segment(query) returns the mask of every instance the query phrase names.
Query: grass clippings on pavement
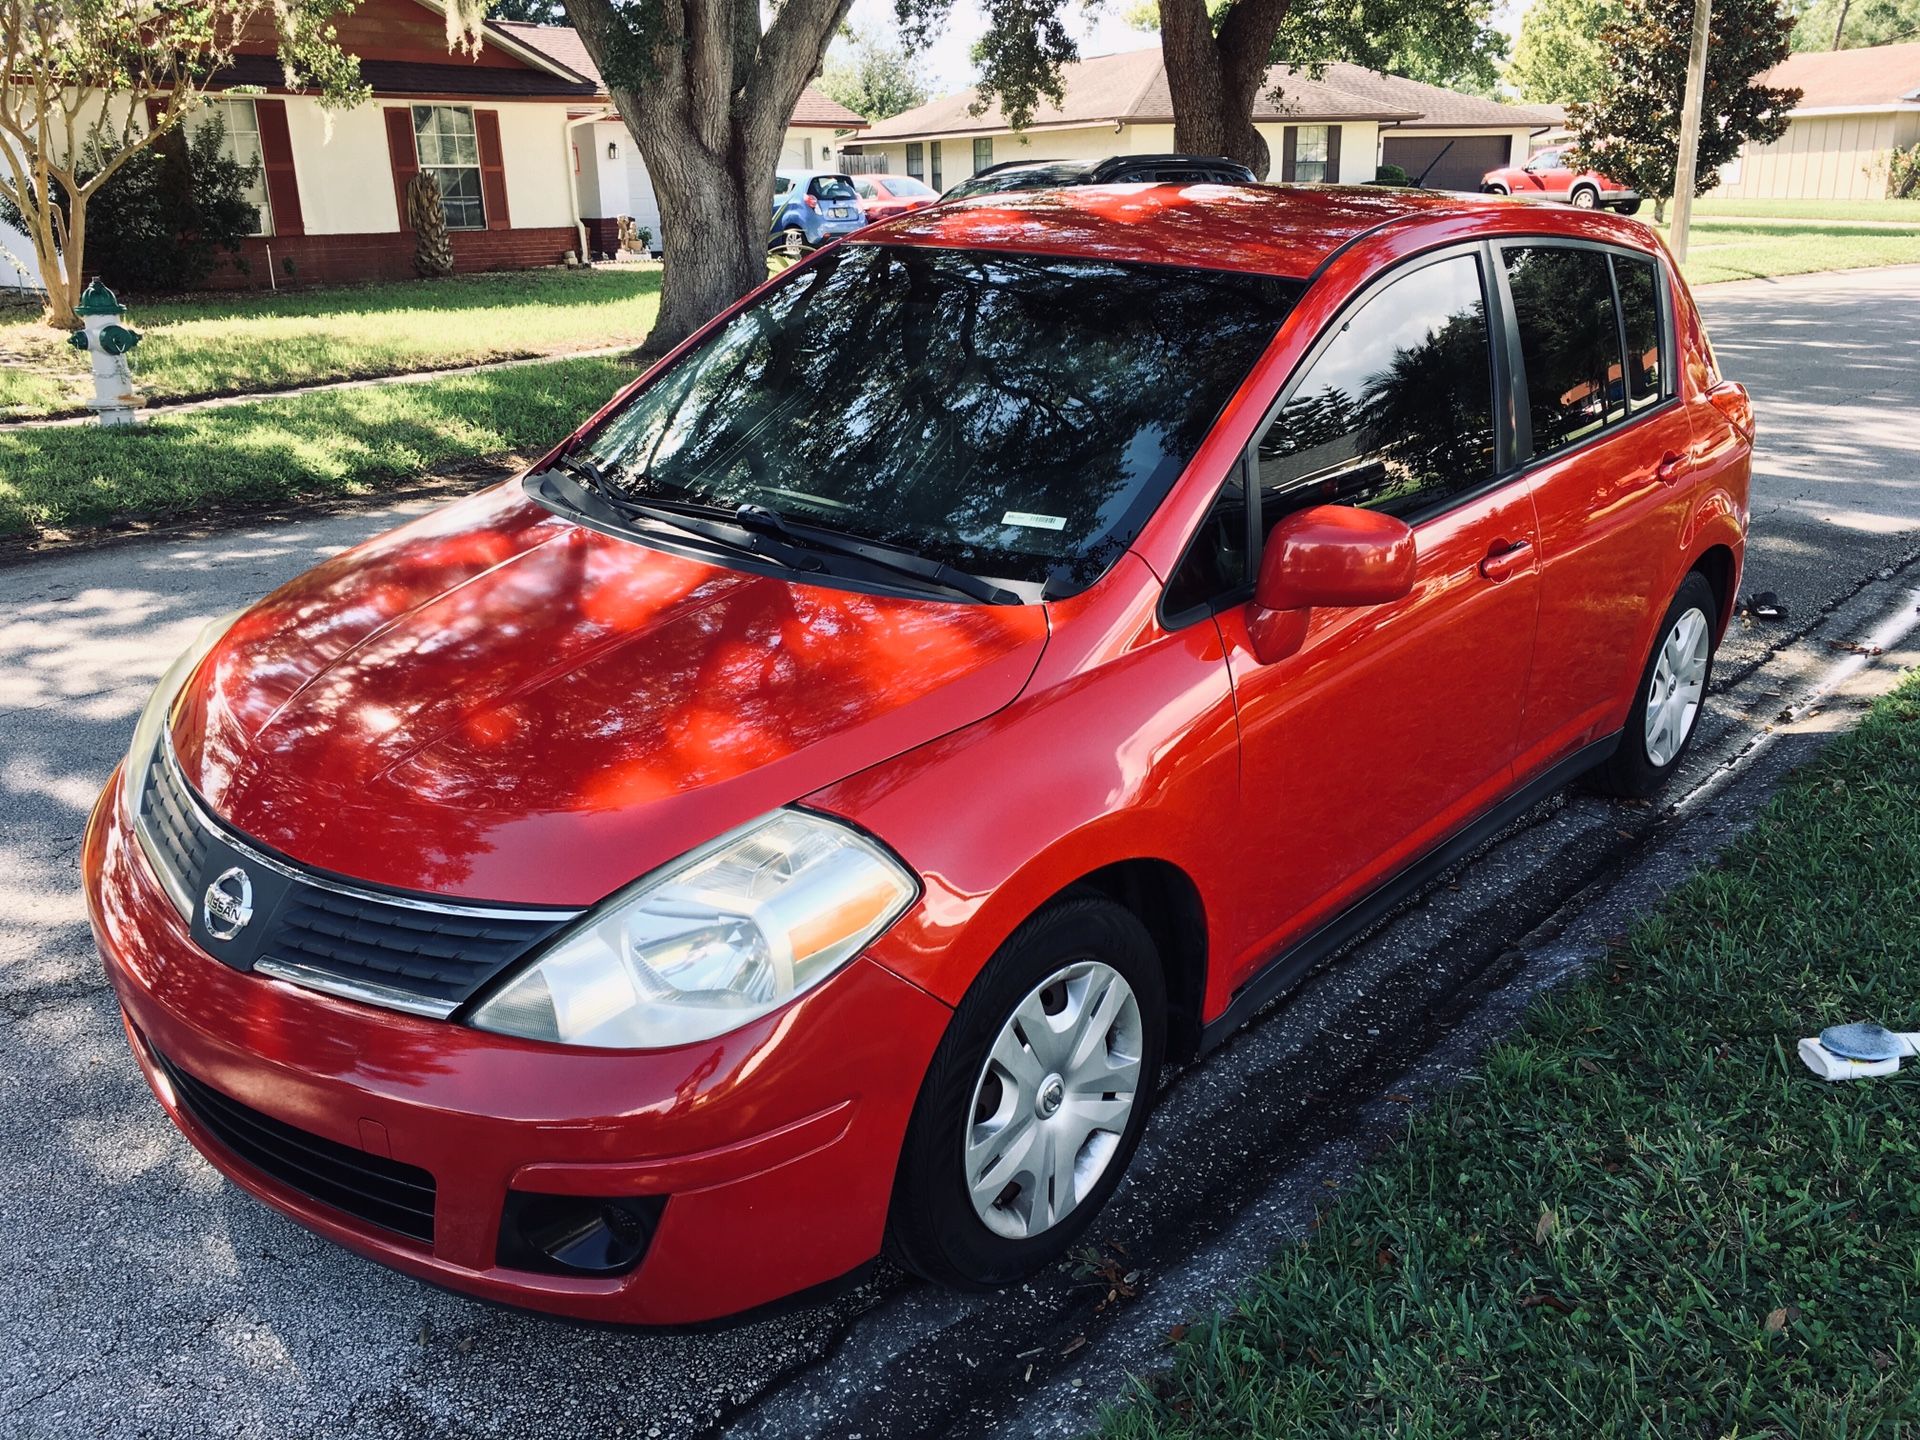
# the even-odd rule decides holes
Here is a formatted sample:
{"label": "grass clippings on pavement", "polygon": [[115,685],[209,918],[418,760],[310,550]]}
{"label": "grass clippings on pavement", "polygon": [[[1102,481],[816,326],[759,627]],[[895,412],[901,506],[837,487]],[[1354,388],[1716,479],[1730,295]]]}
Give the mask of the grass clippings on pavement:
{"label": "grass clippings on pavement", "polygon": [[[651,328],[658,311],[660,272],[656,267],[550,269],[278,292],[210,295],[159,301],[128,301],[128,321],[144,338],[131,359],[140,393],[150,401],[272,391],[337,380],[369,378],[515,358],[638,344]],[[69,347],[66,333],[41,325],[38,310],[14,306],[0,312],[0,420],[58,413],[81,407],[91,390],[86,358]]]}
{"label": "grass clippings on pavement", "polygon": [[125,430],[84,426],[0,430],[0,535],[96,526],[137,518],[180,517],[221,506],[368,493],[422,476],[439,466],[513,450],[529,455],[561,439],[635,374],[631,364],[613,358],[581,358],[445,378],[339,390],[183,412]]}
{"label": "grass clippings on pavement", "polygon": [[1103,1422],[1104,1440],[1374,1435],[1441,1440],[1534,1437],[1909,1437],[1920,1433],[1920,1062],[1889,1079],[1828,1086],[1801,1068],[1794,1041],[1838,1021],[1877,1017],[1897,1029],[1920,1029],[1920,680],[1911,680],[1789,782],[1721,863],[1682,885],[1611,954],[1605,970],[1541,1001],[1522,1034],[1489,1051],[1477,1075],[1434,1103],[1322,1216],[1315,1232],[1251,1280],[1233,1312],[1187,1330],[1166,1373]]}

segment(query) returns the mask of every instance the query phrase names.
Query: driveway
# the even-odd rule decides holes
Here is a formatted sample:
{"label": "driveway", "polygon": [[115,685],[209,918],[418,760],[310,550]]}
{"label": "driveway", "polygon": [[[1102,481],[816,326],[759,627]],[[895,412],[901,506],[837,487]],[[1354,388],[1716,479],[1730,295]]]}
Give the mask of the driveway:
{"label": "driveway", "polygon": [[[1089,1258],[998,1297],[953,1298],[883,1270],[847,1294],[699,1335],[581,1330],[440,1293],[332,1248],[225,1184],[166,1122],[134,1069],[88,936],[74,871],[82,823],[155,677],[202,623],[421,505],[185,537],[144,540],[0,567],[0,1217],[9,1231],[0,1313],[0,1434],[24,1436],[690,1435],[725,1427],[743,1434],[1073,1433],[1127,1372],[1152,1366],[1167,1325],[1230,1294],[1235,1278],[1302,1227],[1424,1091],[1451,1082],[1544,984],[1575,962],[1561,917],[1596,893],[1617,898],[1581,924],[1614,923],[1647,895],[1706,852],[1739,812],[1713,801],[1674,817],[1576,796],[1549,802],[1205,1064],[1175,1078]],[[1776,589],[1795,611],[1787,626],[1741,625],[1731,637],[1690,785],[1749,750],[1787,694],[1832,660],[1824,638],[1890,603],[1920,545],[1920,487],[1910,439],[1920,404],[1911,340],[1920,319],[1920,269],[1723,286],[1702,296],[1723,367],[1755,390],[1762,441],[1747,589]]]}

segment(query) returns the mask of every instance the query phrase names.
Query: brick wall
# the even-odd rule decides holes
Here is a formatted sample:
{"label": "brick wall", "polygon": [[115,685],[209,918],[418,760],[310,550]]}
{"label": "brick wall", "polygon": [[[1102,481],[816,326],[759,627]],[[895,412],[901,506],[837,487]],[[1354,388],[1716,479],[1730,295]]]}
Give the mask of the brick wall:
{"label": "brick wall", "polygon": [[[225,261],[207,282],[206,289],[268,289],[269,256],[277,285],[337,284],[368,280],[414,278],[414,245],[411,231],[352,234],[326,234],[279,237],[251,237],[242,243],[243,268]],[[577,231],[564,227],[449,232],[457,272],[529,268],[558,264],[579,246]]]}

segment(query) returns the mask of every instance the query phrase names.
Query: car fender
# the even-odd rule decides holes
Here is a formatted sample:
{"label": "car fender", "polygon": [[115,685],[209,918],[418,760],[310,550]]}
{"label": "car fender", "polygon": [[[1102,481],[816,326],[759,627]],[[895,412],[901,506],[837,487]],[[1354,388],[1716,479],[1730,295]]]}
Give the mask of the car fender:
{"label": "car fender", "polygon": [[1152,616],[1159,587],[1144,563],[1129,552],[1116,566],[1124,600],[1101,599],[1076,618],[1073,635],[1097,635],[1099,654],[1072,658],[1055,656],[1056,638],[1024,695],[991,717],[808,796],[805,805],[845,817],[889,846],[922,878],[923,898],[868,952],[871,959],[953,1006],[1008,937],[1050,898],[1104,867],[1142,859],[1173,867],[1195,885],[1208,920],[1207,953],[1235,942],[1214,930],[1229,906],[1208,904],[1207,893],[1224,884],[1239,780],[1238,733],[1223,646],[1211,618],[1167,633]]}

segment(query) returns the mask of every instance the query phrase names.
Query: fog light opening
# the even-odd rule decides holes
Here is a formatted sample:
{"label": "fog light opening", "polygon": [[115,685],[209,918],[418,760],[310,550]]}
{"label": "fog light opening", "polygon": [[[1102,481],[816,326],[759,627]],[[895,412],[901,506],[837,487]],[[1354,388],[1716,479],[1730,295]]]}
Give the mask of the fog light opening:
{"label": "fog light opening", "polygon": [[665,1196],[591,1197],[509,1191],[503,1213],[497,1257],[501,1267],[545,1273],[606,1277],[631,1272],[645,1256],[665,1205]]}

